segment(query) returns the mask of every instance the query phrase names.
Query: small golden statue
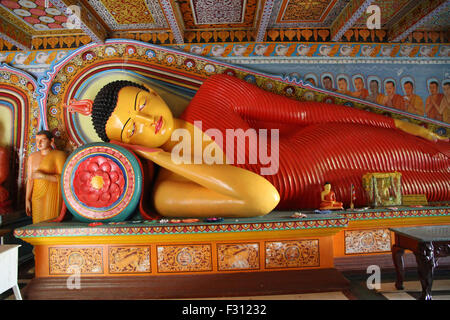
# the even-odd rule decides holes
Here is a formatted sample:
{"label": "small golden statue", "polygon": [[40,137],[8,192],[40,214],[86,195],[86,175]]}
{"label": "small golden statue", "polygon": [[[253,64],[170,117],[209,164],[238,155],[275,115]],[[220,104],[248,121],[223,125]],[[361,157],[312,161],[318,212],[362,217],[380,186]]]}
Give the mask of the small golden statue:
{"label": "small golden statue", "polygon": [[320,210],[343,210],[343,203],[341,202],[336,201],[336,197],[335,193],[331,189],[331,185],[329,182],[325,182],[323,191],[321,193],[321,197]]}

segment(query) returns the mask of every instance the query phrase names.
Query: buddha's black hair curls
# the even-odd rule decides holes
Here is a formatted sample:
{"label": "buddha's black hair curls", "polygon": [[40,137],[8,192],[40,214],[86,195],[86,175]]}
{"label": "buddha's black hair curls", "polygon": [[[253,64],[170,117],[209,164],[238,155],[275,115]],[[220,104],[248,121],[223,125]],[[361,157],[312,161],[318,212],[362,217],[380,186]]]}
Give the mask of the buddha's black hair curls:
{"label": "buddha's black hair curls", "polygon": [[110,117],[112,113],[116,107],[118,96],[119,91],[124,87],[131,86],[139,88],[148,91],[145,87],[134,82],[126,80],[117,80],[106,85],[99,91],[94,100],[93,105],[92,115],[91,117],[94,128],[98,135],[103,141],[108,142],[110,141],[106,134],[106,124]]}

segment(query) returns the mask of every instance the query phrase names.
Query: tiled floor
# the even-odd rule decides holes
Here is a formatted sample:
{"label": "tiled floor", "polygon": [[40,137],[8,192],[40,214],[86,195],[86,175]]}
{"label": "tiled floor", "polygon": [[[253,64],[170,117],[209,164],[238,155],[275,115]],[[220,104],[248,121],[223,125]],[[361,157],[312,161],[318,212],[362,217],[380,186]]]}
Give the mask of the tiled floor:
{"label": "tiled floor", "polygon": [[[394,286],[395,278],[395,273],[391,270],[382,271],[381,278],[381,284],[379,289],[369,290],[367,287],[366,282],[368,275],[364,273],[342,273],[350,282],[350,290],[345,292],[328,292],[304,294],[274,295],[260,296],[228,297],[196,299],[191,300],[417,300],[421,292],[421,286],[415,269],[407,270],[405,275],[404,290],[396,290]],[[439,268],[435,270],[432,296],[434,300],[450,300],[450,269],[441,269]],[[20,266],[18,284],[23,294],[23,290],[34,276],[34,266],[31,262]],[[0,300],[14,300],[13,290],[9,290],[0,295]]]}

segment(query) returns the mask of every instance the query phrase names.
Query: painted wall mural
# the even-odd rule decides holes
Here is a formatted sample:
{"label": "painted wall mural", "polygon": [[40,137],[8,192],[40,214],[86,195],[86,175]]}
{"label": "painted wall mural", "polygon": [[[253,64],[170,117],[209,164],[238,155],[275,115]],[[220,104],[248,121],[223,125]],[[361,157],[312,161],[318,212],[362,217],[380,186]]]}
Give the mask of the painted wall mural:
{"label": "painted wall mural", "polygon": [[[295,44],[283,43],[256,43],[218,44],[186,45],[176,47],[186,52],[230,62],[239,65],[249,65],[254,69],[295,81],[301,80],[317,88],[342,94],[449,124],[450,80],[450,45],[383,44],[333,43],[323,44],[299,43]],[[0,52],[0,61],[26,71],[39,79],[54,65],[77,50],[49,50],[47,51],[12,52]]]}
{"label": "painted wall mural", "polygon": [[[312,73],[308,73],[302,78],[307,82],[314,86],[344,94],[375,103],[440,121],[450,123],[450,79],[441,77],[440,75],[423,79],[418,78],[417,83],[413,76],[407,75],[403,76],[396,74],[391,77],[382,77],[371,74],[363,75],[365,74],[337,73],[327,72],[322,74]],[[418,88],[416,83],[420,84],[422,96],[416,94]],[[294,72],[287,75],[296,78],[299,74]]]}
{"label": "painted wall mural", "polygon": [[387,65],[372,64],[368,63],[360,65],[350,64],[335,65],[331,64],[284,65],[275,67],[268,64],[252,66],[264,72],[276,72],[288,79],[298,79],[310,84],[315,87],[324,89],[331,92],[336,92],[367,101],[442,122],[450,123],[450,65],[416,65],[412,68],[406,64]]}

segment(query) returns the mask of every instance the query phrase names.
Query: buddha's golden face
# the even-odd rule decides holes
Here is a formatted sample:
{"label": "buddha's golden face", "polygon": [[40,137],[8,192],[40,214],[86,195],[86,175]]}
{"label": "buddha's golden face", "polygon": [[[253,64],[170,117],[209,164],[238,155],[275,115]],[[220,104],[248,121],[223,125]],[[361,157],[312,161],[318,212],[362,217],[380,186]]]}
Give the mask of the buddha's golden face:
{"label": "buddha's golden face", "polygon": [[174,122],[173,116],[170,110],[162,98],[153,90],[148,87],[148,91],[132,86],[128,86],[121,89],[118,94],[117,105],[106,124],[106,134],[110,140],[114,140],[121,141],[128,144],[134,144],[152,148],[161,146],[169,139],[173,130]]}

